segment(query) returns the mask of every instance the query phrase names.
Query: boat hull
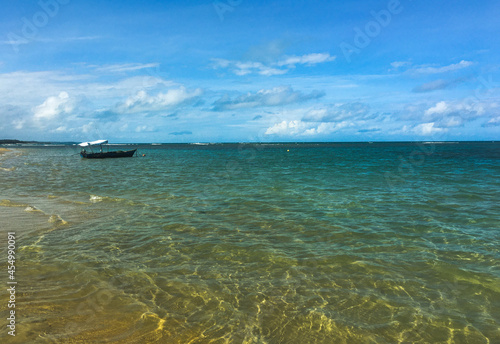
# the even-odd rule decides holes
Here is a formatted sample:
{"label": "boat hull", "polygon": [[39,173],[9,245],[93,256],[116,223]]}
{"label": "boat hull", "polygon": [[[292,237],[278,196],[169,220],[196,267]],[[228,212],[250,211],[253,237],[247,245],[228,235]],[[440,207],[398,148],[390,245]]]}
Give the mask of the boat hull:
{"label": "boat hull", "polygon": [[84,151],[80,153],[80,154],[82,158],[93,159],[115,158],[117,158],[132,157],[136,151],[136,149],[133,150],[123,151],[100,152],[96,153],[89,153]]}

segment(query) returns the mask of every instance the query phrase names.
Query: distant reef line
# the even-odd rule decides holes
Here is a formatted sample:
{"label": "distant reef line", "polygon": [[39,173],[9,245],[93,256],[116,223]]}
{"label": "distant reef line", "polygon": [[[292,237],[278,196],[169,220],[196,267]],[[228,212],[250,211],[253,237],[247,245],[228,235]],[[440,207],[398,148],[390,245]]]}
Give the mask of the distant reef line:
{"label": "distant reef line", "polygon": [[0,145],[3,144],[43,144],[64,143],[73,144],[76,142],[64,142],[46,141],[48,142],[40,141],[28,141],[13,139],[0,139]]}
{"label": "distant reef line", "polygon": [[44,143],[46,142],[30,141],[25,141],[13,139],[0,139],[0,144],[18,144],[35,143]]}

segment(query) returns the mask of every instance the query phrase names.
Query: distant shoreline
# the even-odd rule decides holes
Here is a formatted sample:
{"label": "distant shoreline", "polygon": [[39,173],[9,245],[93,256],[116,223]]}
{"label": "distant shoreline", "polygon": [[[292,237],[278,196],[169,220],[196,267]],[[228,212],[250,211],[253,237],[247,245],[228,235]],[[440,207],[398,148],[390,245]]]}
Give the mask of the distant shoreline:
{"label": "distant shoreline", "polygon": [[[295,145],[299,146],[316,145],[326,144],[330,145],[334,144],[345,145],[364,145],[373,144],[377,145],[396,144],[454,144],[477,143],[499,143],[500,140],[483,140],[469,141],[465,140],[461,141],[456,140],[442,141],[430,141],[423,140],[419,141],[294,141],[268,142],[264,141],[260,142],[245,141],[241,142],[185,142],[181,143],[171,142],[135,142],[133,143],[119,142],[108,144],[111,146],[129,145],[150,146],[148,145],[156,146],[161,145],[174,146],[179,145],[198,146],[202,147],[206,146],[223,145]],[[76,145],[80,142],[62,141],[28,141],[13,139],[0,139],[0,147],[4,145],[10,147],[19,145],[18,147],[25,145]]]}
{"label": "distant shoreline", "polygon": [[[251,141],[233,142],[181,142],[183,143],[175,142],[119,142],[109,144],[111,145],[187,145],[209,145],[232,144],[264,144],[268,145],[296,144],[363,144],[377,143],[375,144],[404,143],[422,143],[426,144],[453,143],[495,143],[500,142],[500,140],[479,140],[471,141],[467,140],[459,141],[461,140],[438,141],[416,140],[414,141],[263,141],[255,142]],[[13,139],[0,139],[0,145],[35,144],[56,144],[75,145],[79,142],[63,141],[28,141]]]}
{"label": "distant shoreline", "polygon": [[24,144],[39,143],[43,144],[44,143],[49,143],[47,142],[29,141],[25,141],[14,139],[0,139],[0,145],[3,144]]}
{"label": "distant shoreline", "polygon": [[0,145],[9,144],[7,145],[16,144],[75,144],[78,142],[68,142],[48,141],[28,141],[13,139],[0,139]]}

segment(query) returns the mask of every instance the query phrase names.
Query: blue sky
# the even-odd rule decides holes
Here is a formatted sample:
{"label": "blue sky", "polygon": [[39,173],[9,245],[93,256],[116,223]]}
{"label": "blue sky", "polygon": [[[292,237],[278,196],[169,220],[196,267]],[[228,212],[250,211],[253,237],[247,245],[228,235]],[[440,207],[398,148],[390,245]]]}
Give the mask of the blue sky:
{"label": "blue sky", "polygon": [[55,141],[84,141],[104,138],[114,142],[214,142],[289,141],[500,140],[500,3],[496,1],[419,1],[415,0],[291,1],[210,0],[206,1],[125,1],[41,0],[3,2],[0,19],[0,138]]}

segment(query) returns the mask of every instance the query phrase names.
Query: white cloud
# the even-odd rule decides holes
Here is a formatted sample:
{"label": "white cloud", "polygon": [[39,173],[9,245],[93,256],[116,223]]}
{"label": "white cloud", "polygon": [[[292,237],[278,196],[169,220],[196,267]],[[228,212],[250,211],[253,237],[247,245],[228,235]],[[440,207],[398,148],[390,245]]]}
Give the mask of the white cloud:
{"label": "white cloud", "polygon": [[272,135],[274,134],[279,135],[292,134],[296,134],[299,126],[303,126],[303,130],[305,130],[305,123],[295,120],[293,121],[283,121],[274,125],[273,126],[268,128],[265,133],[267,135]]}
{"label": "white cloud", "polygon": [[158,91],[162,89],[179,87],[180,84],[164,79],[159,76],[149,74],[124,78],[116,78],[109,81],[99,81],[100,73],[86,74],[66,74],[60,71],[25,72],[19,71],[15,72],[0,74],[0,103],[4,108],[7,104],[29,110],[40,103],[45,99],[58,94],[63,90],[77,99],[85,98],[89,102],[96,102],[100,108],[114,103],[125,95],[133,94],[141,90],[153,90]]}
{"label": "white cloud", "polygon": [[288,70],[283,70],[265,66],[263,67],[262,67],[258,73],[259,74],[265,76],[280,75],[284,74],[288,72]]}
{"label": "white cloud", "polygon": [[344,121],[336,123],[320,123],[304,122],[300,120],[292,120],[288,121],[284,120],[283,122],[277,123],[270,127],[265,131],[265,135],[290,136],[311,136],[324,135],[332,133],[346,127],[354,125],[348,121]]}
{"label": "white cloud", "polygon": [[396,70],[402,67],[411,65],[411,62],[409,61],[395,61],[391,63],[391,66]]}
{"label": "white cloud", "polygon": [[338,122],[346,119],[355,120],[365,120],[374,117],[370,112],[370,107],[366,104],[359,102],[354,102],[350,103],[338,104],[318,109],[313,109],[309,111],[304,115],[303,120],[307,122]]}
{"label": "white cloud", "polygon": [[143,90],[138,92],[133,96],[129,97],[125,102],[117,106],[117,111],[121,113],[132,113],[154,111],[159,111],[177,106],[188,102],[198,97],[203,93],[201,89],[197,89],[190,91],[183,86],[176,89],[170,89],[165,92],[161,92],[153,96],[148,95],[146,91]]}
{"label": "white cloud", "polygon": [[[234,74],[241,76],[253,73],[255,73],[266,76],[285,74],[288,70],[283,70],[270,67],[263,64],[259,62],[233,62],[234,70]],[[229,62],[227,63],[231,64],[230,60],[223,63]]]}
{"label": "white cloud", "polygon": [[339,130],[346,127],[353,125],[351,122],[347,121],[341,121],[343,122],[333,123],[320,123],[317,127],[313,127],[308,129],[304,132],[304,135],[308,135],[312,136],[316,135],[329,134]]}
{"label": "white cloud", "polygon": [[117,64],[101,66],[96,68],[96,71],[105,72],[120,72],[133,71],[150,68],[154,68],[159,67],[160,63],[150,63],[146,64],[136,63],[126,63],[124,64]]}
{"label": "white cloud", "polygon": [[96,86],[101,94],[104,92],[114,96],[120,95],[120,96],[124,93],[129,93],[137,92],[141,90],[157,88],[173,87],[180,86],[180,85],[168,80],[163,79],[159,77],[151,75],[143,75],[141,76],[137,76],[121,79],[113,83],[97,85]]}
{"label": "white cloud", "polygon": [[337,56],[332,56],[328,53],[313,53],[300,56],[288,56],[278,61],[274,62],[264,63],[256,61],[234,61],[222,59],[213,59],[213,67],[216,69],[220,68],[229,69],[235,74],[241,76],[251,74],[257,74],[265,76],[279,75],[287,73],[290,69],[294,68],[298,65],[312,66],[321,63],[330,62],[335,60]]}
{"label": "white cloud", "polygon": [[444,101],[440,101],[442,102],[439,102],[434,106],[430,108],[425,111],[425,115],[442,114],[446,113],[450,111],[450,106]]}
{"label": "white cloud", "polygon": [[303,102],[308,100],[320,98],[324,96],[324,93],[319,91],[313,91],[309,94],[305,94],[299,91],[294,90],[288,86],[282,86],[267,90],[263,89],[255,93],[248,93],[232,99],[227,96],[227,95],[214,102],[213,106],[213,110],[218,111],[234,110],[244,108],[252,108],[266,106],[278,106],[287,104]]}
{"label": "white cloud", "polygon": [[278,66],[286,66],[293,67],[298,64],[314,65],[315,64],[333,61],[336,59],[336,56],[332,56],[328,53],[314,53],[300,56],[292,56],[288,57],[284,60],[280,61],[275,64]]}
{"label": "white cloud", "polygon": [[73,104],[70,99],[68,93],[63,91],[57,96],[48,97],[42,104],[37,106],[33,109],[34,115],[34,119],[38,121],[49,121],[55,119],[60,115],[66,113],[66,114],[70,113],[73,109]]}
{"label": "white cloud", "polygon": [[422,66],[411,69],[411,73],[412,72],[420,74],[435,74],[442,73],[459,70],[470,66],[473,65],[473,62],[463,60],[458,63],[449,65],[448,66],[438,67]]}
{"label": "white cloud", "polygon": [[84,89],[91,76],[84,74],[72,75],[68,75],[58,71],[26,72],[22,71],[0,74],[0,104],[11,104],[25,108],[28,103],[28,109],[39,103],[41,100],[60,93],[62,89],[71,94],[77,94],[79,89]]}
{"label": "white cloud", "polygon": [[356,127],[358,133],[362,133],[380,131],[380,129],[376,124],[383,118],[387,118],[386,114],[372,113],[366,104],[359,102],[352,103],[334,104],[325,106],[320,108],[298,109],[287,112],[285,120],[281,120],[266,129],[265,134],[270,135],[296,137],[319,137],[341,131],[353,132],[350,128]]}
{"label": "white cloud", "polygon": [[448,131],[447,130],[447,129],[435,127],[435,123],[433,122],[429,122],[431,123],[423,123],[418,125],[414,127],[413,131],[418,134],[426,136],[444,132]]}
{"label": "white cloud", "polygon": [[484,126],[488,127],[495,126],[500,126],[500,116],[496,116],[496,117],[491,118],[488,122],[483,125]]}
{"label": "white cloud", "polygon": [[139,133],[142,132],[151,132],[155,131],[155,128],[151,126],[144,125],[140,125],[135,128],[135,132]]}
{"label": "white cloud", "polygon": [[465,99],[465,100],[450,102],[452,101],[440,101],[433,106],[426,110],[425,109],[424,115],[426,119],[442,119],[446,116],[457,116],[466,119],[473,119],[485,115],[489,112],[498,112],[499,108],[498,104],[494,102],[481,101],[473,99]]}

